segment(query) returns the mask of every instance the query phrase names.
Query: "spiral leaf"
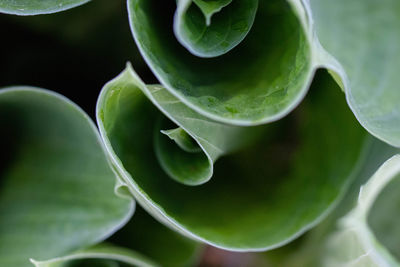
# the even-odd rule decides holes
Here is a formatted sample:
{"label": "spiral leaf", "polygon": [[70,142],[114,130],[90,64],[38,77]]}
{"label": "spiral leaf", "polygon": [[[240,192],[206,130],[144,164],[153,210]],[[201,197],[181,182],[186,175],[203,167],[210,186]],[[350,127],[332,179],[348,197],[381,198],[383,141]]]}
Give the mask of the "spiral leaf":
{"label": "spiral leaf", "polygon": [[[356,125],[339,91],[328,78],[317,85],[324,89],[317,92],[314,100],[306,103],[297,122],[286,120],[277,124],[254,128],[230,126],[213,121],[196,113],[162,87],[145,85],[128,65],[127,69],[103,88],[97,107],[97,118],[101,134],[112,161],[119,173],[141,205],[154,216],[169,226],[187,236],[222,248],[241,251],[270,249],[288,242],[317,223],[338,200],[351,179],[352,170],[361,154],[365,133]],[[175,124],[172,129],[184,130],[202,149],[205,154],[223,156],[215,163],[212,180],[200,186],[187,186],[186,182],[170,175],[157,155],[158,144],[153,135],[159,135],[159,117],[171,124]],[[170,156],[179,167],[192,162],[193,152],[187,151],[164,135],[164,141],[170,142],[163,152]],[[296,148],[278,157],[273,144]],[[299,145],[287,134],[295,130],[301,138]],[[196,165],[189,169],[193,178],[202,170]],[[236,152],[226,157],[226,151]],[[175,157],[178,150],[182,157]],[[246,147],[241,143],[246,139]],[[233,146],[240,150],[230,150]]]}
{"label": "spiral leaf", "polygon": [[[127,0],[133,36],[143,56],[154,73],[165,88],[185,104],[199,113],[214,120],[234,125],[258,125],[282,118],[299,104],[309,87],[316,69],[326,67],[346,93],[348,103],[358,120],[371,134],[394,146],[400,147],[400,103],[399,77],[396,71],[400,68],[398,48],[400,44],[399,30],[400,26],[400,3],[395,0],[360,0],[352,1],[310,0],[234,1],[195,1],[185,0],[177,1],[176,11],[165,1],[161,4],[154,0]],[[215,4],[212,20],[208,22],[204,3]],[[175,35],[171,30],[173,21]]]}

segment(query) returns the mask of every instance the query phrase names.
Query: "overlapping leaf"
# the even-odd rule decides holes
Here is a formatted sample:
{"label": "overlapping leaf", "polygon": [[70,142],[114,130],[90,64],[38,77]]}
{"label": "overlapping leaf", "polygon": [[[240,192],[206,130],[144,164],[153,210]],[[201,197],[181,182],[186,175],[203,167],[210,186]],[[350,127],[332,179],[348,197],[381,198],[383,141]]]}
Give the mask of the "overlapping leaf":
{"label": "overlapping leaf", "polygon": [[[398,78],[395,72],[400,62],[397,51],[400,5],[395,1],[355,0],[348,6],[345,1],[283,0],[263,1],[251,0],[213,1],[181,0],[174,2],[147,0],[127,0],[133,36],[143,56],[162,85],[148,86],[141,81],[130,67],[104,87],[98,103],[97,116],[102,138],[117,175],[148,212],[170,227],[187,236],[220,247],[233,250],[266,250],[285,244],[321,220],[340,198],[352,178],[352,169],[362,157],[364,135],[344,104],[337,86],[327,79],[316,84],[319,90],[293,115],[277,124],[255,127],[244,127],[264,124],[284,117],[300,103],[312,81],[316,68],[327,67],[337,82],[345,91],[349,105],[360,122],[369,132],[390,144],[400,146],[400,123]],[[23,7],[10,4],[19,2],[1,1],[0,10],[7,13],[22,14],[48,13],[74,6],[77,2],[55,7],[45,1],[22,3]],[[96,242],[85,239],[77,245],[47,254],[60,254]],[[361,238],[374,238],[365,231]],[[367,242],[356,240],[362,249]],[[389,259],[383,249],[377,251]],[[20,161],[29,164],[29,157]],[[59,127],[51,122],[48,127]],[[4,209],[12,207],[6,202]],[[42,156],[48,151],[39,151]]]}
{"label": "overlapping leaf", "polygon": [[[352,266],[351,261],[356,259],[357,255],[349,256],[347,249],[354,252],[347,243],[354,235],[353,231],[346,231],[350,229],[341,227],[341,238],[335,237],[342,243],[337,243],[335,248],[327,250],[326,244],[333,234],[337,232],[338,220],[346,215],[353,209],[358,198],[358,194],[362,185],[365,184],[381,165],[390,158],[399,153],[399,149],[388,145],[380,140],[370,137],[368,141],[369,147],[367,155],[365,159],[356,169],[355,178],[345,196],[331,213],[317,226],[310,231],[302,238],[283,248],[268,252],[263,255],[271,266],[280,266],[303,267],[303,266],[316,267],[327,265],[329,261],[336,266]],[[385,207],[381,207],[383,211],[380,218],[375,214],[375,218],[382,219],[393,222],[397,222],[389,215],[396,212],[390,211]],[[392,231],[390,235],[386,232],[385,236],[391,236],[398,241],[398,236]],[[359,244],[351,243],[353,245],[359,248]],[[380,229],[377,233],[381,233]],[[382,192],[382,197],[385,197]],[[336,253],[331,252],[336,251]]]}
{"label": "overlapping leaf", "polygon": [[[172,21],[169,16],[173,16],[174,10],[167,1],[160,2],[152,0],[128,0],[128,7],[132,30],[137,44],[147,62],[162,84],[181,101],[201,114],[216,120],[237,125],[254,125],[278,119],[285,115],[298,104],[310,82],[313,72],[311,48],[303,29],[296,16],[288,4],[283,1],[259,1],[256,17],[251,30],[239,45],[222,56],[204,59],[193,55],[178,42],[171,31]],[[229,19],[231,15],[248,16],[252,12],[242,15],[241,13],[248,11],[248,7],[237,7],[256,1],[233,1],[214,16],[205,34],[217,27],[217,15],[221,20]],[[195,44],[203,46],[210,42],[209,50],[218,49],[218,44],[225,41],[224,33],[231,32],[224,27],[218,30],[219,34],[215,34],[200,43]],[[243,26],[243,32],[252,25],[244,21],[251,19],[245,17],[235,24]],[[227,45],[231,46],[235,43],[228,39]],[[180,23],[175,19],[175,26]],[[175,18],[179,17],[179,9]]]}
{"label": "overlapping leaf", "polygon": [[[231,126],[218,123],[194,112],[161,86],[146,86],[129,66],[123,73],[104,87],[98,103],[97,116],[101,134],[113,163],[133,194],[146,210],[166,224],[185,235],[223,248],[240,251],[269,249],[286,243],[319,221],[332,207],[351,180],[352,169],[360,157],[365,133],[357,125],[346,106],[340,92],[329,79],[319,82],[324,89],[317,92],[314,100],[307,101],[297,119],[293,118],[277,124],[254,128]],[[219,159],[214,166],[212,180],[201,186],[187,186],[188,182],[184,179],[180,181],[168,171],[159,155],[160,137],[173,164],[184,169],[182,177],[196,177],[202,170],[197,158],[206,155],[223,154],[234,146],[237,153]],[[161,133],[160,120],[164,120],[169,128],[186,131],[184,139],[192,138],[191,148],[197,146],[202,151],[187,151],[178,143]],[[283,155],[276,154],[285,147],[289,149]],[[299,136],[298,140],[292,137]]]}
{"label": "overlapping leaf", "polygon": [[191,266],[196,263],[201,249],[200,245],[170,230],[156,221],[144,211],[139,208],[130,222],[102,244],[80,250],[71,254],[43,261],[32,260],[35,266],[40,267],[51,267],[72,266],[76,267],[95,266],[130,266],[149,267],[164,266],[168,267]]}
{"label": "overlapping leaf", "polygon": [[[19,87],[0,90],[0,111],[2,158],[0,169],[0,266],[31,266],[30,259],[37,266],[85,266],[96,263],[107,264],[115,261],[134,266],[185,266],[195,260],[199,250],[199,245],[171,231],[140,210],[124,228],[115,234],[131,217],[134,207],[134,201],[109,164],[97,131],[88,116],[70,101],[52,92],[28,87]],[[91,246],[110,236],[114,234],[108,241],[110,245]]]}
{"label": "overlapping leaf", "polygon": [[114,192],[116,177],[109,165],[96,129],[86,114],[70,101],[56,94],[42,90],[24,87],[0,90],[0,122],[2,130],[0,134],[2,160],[0,170],[0,266],[32,266],[28,259],[33,258],[40,260],[63,255],[70,252],[96,243],[107,237],[128,221],[133,212],[134,206],[133,200],[122,192],[119,186],[115,189],[118,195]]}
{"label": "overlapping leaf", "polygon": [[398,266],[399,250],[399,233],[400,229],[396,219],[398,212],[399,197],[400,157],[396,155],[383,164],[367,183],[361,188],[357,203],[354,208],[346,216],[342,218],[339,224],[339,230],[329,239],[325,257],[324,266]]}
{"label": "overlapping leaf", "polygon": [[[328,68],[337,81],[345,90],[349,105],[361,124],[372,134],[394,146],[400,146],[400,113],[398,104],[400,100],[399,80],[395,70],[399,69],[400,21],[400,4],[397,0],[374,1],[355,0],[349,6],[348,1],[312,0],[235,1],[212,1],[217,11],[209,21],[203,6],[195,1],[177,1],[177,7],[151,0],[127,0],[133,35],[140,50],[153,72],[170,93],[201,114],[218,121],[236,125],[255,125],[279,119],[288,113],[301,101],[311,82],[314,70],[321,67]],[[171,30],[173,21],[176,39]]]}

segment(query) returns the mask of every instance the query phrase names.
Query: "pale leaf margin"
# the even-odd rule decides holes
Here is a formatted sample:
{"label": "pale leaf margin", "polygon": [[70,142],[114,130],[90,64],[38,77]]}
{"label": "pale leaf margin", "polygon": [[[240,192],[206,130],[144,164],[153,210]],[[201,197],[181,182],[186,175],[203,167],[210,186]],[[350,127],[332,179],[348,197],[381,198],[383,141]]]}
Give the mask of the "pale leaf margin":
{"label": "pale leaf margin", "polygon": [[78,114],[87,124],[89,128],[92,132],[99,149],[103,154],[104,159],[113,175],[114,176],[109,178],[115,178],[114,191],[115,196],[119,198],[124,199],[128,202],[126,212],[122,218],[112,227],[102,232],[102,234],[98,235],[96,239],[91,241],[94,244],[98,243],[108,238],[125,225],[132,217],[136,208],[136,202],[129,192],[125,183],[121,181],[111,164],[107,156],[105,147],[100,137],[98,129],[91,118],[77,105],[69,99],[58,93],[45,89],[28,86],[15,86],[11,87],[0,88],[0,97],[9,93],[23,93],[36,94],[39,96],[44,96],[54,98],[61,102],[67,107]]}
{"label": "pale leaf margin", "polygon": [[161,266],[142,255],[134,251],[124,248],[114,246],[106,244],[103,244],[79,251],[66,256],[55,258],[50,260],[42,261],[38,261],[33,259],[29,259],[35,267],[58,267],[71,261],[78,260],[98,259],[111,260],[123,263],[134,266],[145,267],[156,267]]}
{"label": "pale leaf margin", "polygon": [[395,179],[400,179],[400,155],[398,154],[386,161],[376,172],[367,183],[360,188],[357,204],[351,211],[338,222],[338,231],[331,235],[327,242],[327,247],[323,261],[323,265],[327,267],[350,266],[399,266],[399,263],[382,244],[379,243],[374,234],[368,225],[367,220],[369,212],[378,196],[387,185]]}
{"label": "pale leaf margin", "polygon": [[[343,66],[334,55],[330,54],[321,44],[317,33],[314,16],[312,10],[312,5],[310,0],[287,0],[291,7],[294,14],[298,17],[299,23],[303,29],[306,41],[309,45],[310,59],[310,65],[308,71],[307,78],[297,95],[285,108],[279,110],[274,114],[255,120],[228,118],[209,111],[194,103],[187,97],[179,92],[164,76],[159,70],[158,66],[151,59],[141,41],[140,37],[136,31],[134,24],[134,8],[132,0],[127,0],[128,13],[131,30],[136,43],[142,56],[157,78],[166,89],[186,105],[200,114],[216,121],[232,125],[243,126],[250,126],[259,125],[276,121],[284,117],[289,113],[296,108],[305,96],[312,82],[316,70],[321,69],[327,69],[334,79],[344,91],[348,105],[359,122],[369,133],[381,140],[393,146],[400,147],[400,140],[396,131],[394,134],[389,134],[383,129],[376,128],[377,122],[372,122],[370,118],[364,116],[358,109],[352,98],[352,89],[350,85],[350,80]],[[184,4],[189,5],[190,1],[183,0]],[[188,48],[189,51],[193,50]]]}
{"label": "pale leaf margin", "polygon": [[50,14],[59,12],[74,8],[89,2],[90,0],[72,0],[67,1],[63,0],[53,0],[53,3],[48,5],[41,3],[45,1],[29,0],[33,2],[33,7],[29,7],[29,5],[22,3],[18,3],[18,0],[3,0],[0,4],[0,13],[23,16],[37,15],[46,14]]}

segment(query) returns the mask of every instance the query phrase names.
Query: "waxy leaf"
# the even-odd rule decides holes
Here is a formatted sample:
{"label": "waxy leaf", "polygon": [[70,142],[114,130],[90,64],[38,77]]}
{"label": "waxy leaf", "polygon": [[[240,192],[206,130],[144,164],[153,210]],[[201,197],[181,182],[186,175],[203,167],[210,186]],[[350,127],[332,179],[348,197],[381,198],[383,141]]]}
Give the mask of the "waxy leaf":
{"label": "waxy leaf", "polygon": [[[396,71],[400,68],[400,15],[400,3],[396,0],[356,0],[352,1],[310,0],[235,1],[199,1],[181,0],[176,2],[176,8],[168,2],[163,3],[153,0],[127,0],[132,32],[137,45],[149,66],[164,87],[185,104],[199,113],[217,121],[235,125],[257,125],[280,119],[294,109],[306,94],[316,68],[327,68],[337,82],[345,91],[348,103],[358,120],[371,134],[394,146],[400,147],[400,100],[399,79]],[[216,3],[209,11],[205,11],[204,2]],[[207,15],[213,14],[211,21],[207,21]],[[174,32],[170,31],[173,23]]]}
{"label": "waxy leaf", "polygon": [[398,266],[400,254],[398,241],[399,239],[400,228],[397,220],[398,208],[400,199],[399,195],[400,181],[400,156],[396,155],[383,164],[365,185],[361,187],[357,202],[354,208],[345,216],[340,220],[338,231],[332,235],[328,241],[328,245],[325,254],[324,266]]}
{"label": "waxy leaf", "polygon": [[74,104],[60,95],[44,90],[27,87],[14,87],[0,90],[0,123],[1,127],[0,138],[2,159],[0,169],[0,266],[32,266],[29,259],[43,260],[64,255],[73,251],[87,247],[105,239],[125,224],[133,214],[134,202],[118,181],[108,162],[96,128],[86,114]]}
{"label": "waxy leaf", "polygon": [[88,2],[91,0],[0,0],[0,13],[5,13],[19,15],[31,15],[46,14],[53,13],[66,10],[83,4]]}
{"label": "waxy leaf", "polygon": [[209,25],[211,24],[211,16],[218,12],[224,7],[228,5],[233,1],[231,0],[210,0],[212,1],[206,0],[193,0],[193,1],[200,9],[203,13],[206,19],[206,24]]}
{"label": "waxy leaf", "polygon": [[[195,111],[212,119],[230,124],[243,125],[254,125],[272,121],[281,118],[294,108],[303,97],[310,83],[314,72],[313,67],[311,48],[301,24],[289,4],[282,0],[264,1],[259,1],[255,20],[251,29],[244,40],[235,48],[221,56],[212,58],[200,58],[192,54],[178,42],[171,32],[172,17],[174,13],[174,7],[166,1],[161,2],[154,0],[128,0],[128,8],[132,31],[137,44],[144,58],[161,83],[169,92]],[[251,9],[243,7],[235,11],[236,6],[247,5],[251,2],[247,0],[236,0],[214,15],[209,30],[213,29],[213,25],[218,22],[217,16],[221,15],[221,19],[225,19],[225,23],[229,26],[230,13],[239,16]],[[220,31],[227,33],[228,29],[224,26]],[[176,31],[176,22],[179,16],[175,16],[175,33]],[[211,45],[208,49],[213,50],[215,45]],[[204,40],[205,45],[210,38]],[[238,29],[244,23],[239,23]],[[195,37],[199,34],[192,32]],[[222,18],[225,14],[229,18]],[[212,37],[210,43],[215,42]]]}
{"label": "waxy leaf", "polygon": [[[320,221],[342,195],[352,178],[352,170],[362,153],[365,134],[346,107],[341,91],[326,77],[316,85],[324,90],[318,90],[299,112],[298,118],[287,119],[279,123],[258,128],[236,127],[220,124],[196,113],[162,87],[145,85],[129,66],[126,70],[102,89],[97,108],[97,118],[101,134],[115,168],[140,204],[160,221],[187,236],[222,248],[240,251],[269,249],[285,244]],[[223,157],[215,163],[212,180],[201,186],[187,186],[185,180],[179,183],[165,169],[157,154],[157,142],[154,135],[160,135],[159,118],[173,125],[169,129],[183,129],[202,149],[204,153],[212,155],[243,141],[243,137],[250,136],[246,149],[239,145],[239,151],[234,150],[232,155]],[[175,141],[164,135],[164,141],[168,141],[170,146],[164,151],[172,156],[179,151],[183,156],[174,158],[177,163],[187,164],[196,152],[186,151]],[[193,178],[200,170],[196,164],[191,170]],[[293,140],[292,132],[301,137],[300,141]],[[282,147],[288,147],[287,153],[279,155]],[[230,142],[222,142],[223,138],[230,138]],[[207,135],[207,141],[202,140]]]}
{"label": "waxy leaf", "polygon": [[[178,0],[174,21],[174,30],[179,41],[193,54],[202,57],[213,57],[221,55],[231,50],[243,40],[250,30],[254,21],[258,4],[258,0],[243,0],[239,1],[225,0],[210,1],[198,0]],[[210,20],[213,15],[213,21]]]}
{"label": "waxy leaf", "polygon": [[310,5],[313,17],[313,23],[322,46],[337,60],[327,60],[321,63],[336,72],[340,77],[344,86],[349,104],[360,123],[374,135],[392,145],[400,147],[400,90],[399,86],[400,80],[398,73],[400,66],[400,2],[396,0],[385,0],[381,1],[371,0],[354,0],[350,1],[342,0],[337,1],[325,0],[310,0]]}
{"label": "waxy leaf", "polygon": [[[354,175],[355,177],[345,196],[338,204],[334,210],[317,226],[307,233],[304,237],[285,247],[265,253],[268,262],[271,266],[312,267],[321,267],[333,256],[327,253],[325,245],[328,239],[337,229],[338,220],[343,217],[353,209],[358,198],[358,194],[362,185],[366,183],[369,179],[384,162],[400,152],[400,150],[370,136],[367,141],[368,147],[365,159],[359,161],[358,165],[355,169]],[[397,210],[389,211],[383,207],[383,214],[381,218],[385,218],[389,221],[396,223],[392,216],[386,216],[389,214],[396,214]],[[347,249],[351,249],[351,245],[346,243],[344,238],[339,246],[343,245],[342,251],[338,251],[339,255],[348,255]],[[353,266],[350,261],[346,262],[340,261],[335,261],[331,263],[336,267],[343,266]],[[392,235],[393,239],[398,240],[398,235]],[[358,261],[354,259],[354,264]],[[349,235],[348,240],[352,239]]]}

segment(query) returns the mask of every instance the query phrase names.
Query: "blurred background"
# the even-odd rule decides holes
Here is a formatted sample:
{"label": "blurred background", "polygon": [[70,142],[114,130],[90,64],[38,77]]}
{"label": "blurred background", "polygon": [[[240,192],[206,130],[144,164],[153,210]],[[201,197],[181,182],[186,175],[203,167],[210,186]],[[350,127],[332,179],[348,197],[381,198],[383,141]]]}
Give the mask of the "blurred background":
{"label": "blurred background", "polygon": [[[124,69],[126,62],[130,61],[143,80],[147,83],[157,83],[156,79],[145,64],[136,47],[130,31],[125,1],[96,0],[80,7],[64,12],[48,15],[22,17],[0,14],[0,51],[1,55],[0,66],[0,87],[19,85],[27,85],[44,88],[57,92],[67,97],[79,105],[94,119],[96,100],[103,85],[117,75]],[[207,246],[201,253],[198,266],[280,266],[278,259],[288,251],[296,251],[301,241],[297,241],[288,246],[278,250],[267,253],[238,253],[228,252]],[[175,1],[171,1],[171,5],[175,5]],[[288,263],[284,266],[293,265]]]}

